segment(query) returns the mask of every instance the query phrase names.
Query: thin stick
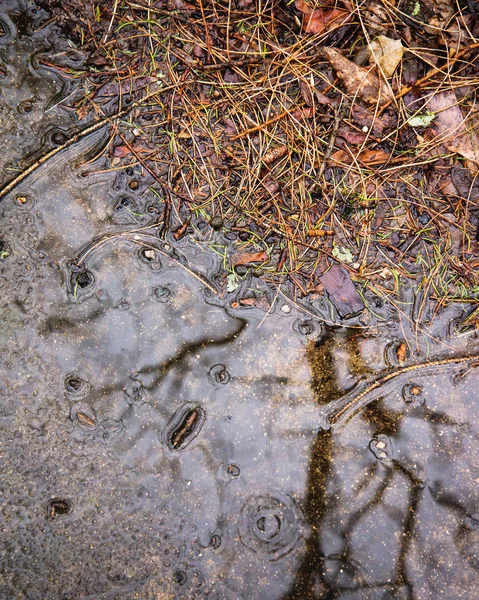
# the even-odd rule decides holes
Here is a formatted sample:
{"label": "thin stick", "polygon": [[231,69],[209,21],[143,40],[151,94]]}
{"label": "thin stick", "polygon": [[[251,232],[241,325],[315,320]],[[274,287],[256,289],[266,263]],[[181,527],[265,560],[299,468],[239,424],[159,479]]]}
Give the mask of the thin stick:
{"label": "thin stick", "polygon": [[431,367],[462,363],[468,362],[479,359],[479,355],[467,355],[460,357],[453,357],[435,360],[419,364],[410,365],[402,368],[397,369],[384,375],[379,377],[366,387],[363,391],[359,393],[346,404],[340,408],[329,417],[329,422],[331,425],[337,422],[345,412],[354,407],[371,392],[381,386],[385,383],[404,374]]}
{"label": "thin stick", "polygon": [[[265,122],[244,131],[230,138],[231,141],[241,138],[247,135],[263,129],[269,125],[274,123],[279,120],[290,114],[295,111],[286,110],[273,117]],[[293,110],[297,110],[297,106],[296,108]]]}
{"label": "thin stick", "polygon": [[130,111],[139,106],[144,102],[158,94],[185,84],[185,81],[180,84],[174,84],[149,93],[139,100],[135,101],[128,107],[119,111],[111,117],[105,117],[82,130],[76,133],[63,144],[51,150],[42,156],[30,166],[22,172],[0,190],[0,200],[31,174],[44,164],[49,160],[64,150],[76,144],[82,139],[92,133],[99,130],[110,123],[112,119],[119,119],[127,115]]}

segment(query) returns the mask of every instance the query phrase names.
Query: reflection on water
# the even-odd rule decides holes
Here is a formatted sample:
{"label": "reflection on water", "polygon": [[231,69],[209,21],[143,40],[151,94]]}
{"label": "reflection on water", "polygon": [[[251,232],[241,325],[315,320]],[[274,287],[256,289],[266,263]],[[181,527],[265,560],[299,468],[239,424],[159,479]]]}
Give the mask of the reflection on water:
{"label": "reflection on water", "polygon": [[[401,599],[472,598],[479,583],[479,546],[477,372],[475,361],[446,361],[475,353],[475,335],[457,335],[456,323],[465,317],[460,307],[439,310],[429,326],[416,322],[417,294],[406,288],[399,315],[378,302],[369,326],[332,324],[329,307],[319,301],[303,308],[250,275],[238,289],[222,297],[214,292],[223,274],[222,258],[210,250],[213,245],[231,243],[219,230],[197,227],[193,237],[159,239],[156,224],[164,203],[141,168],[83,176],[75,165],[101,138],[101,131],[40,169],[0,202],[0,367],[2,460],[1,495],[3,540],[1,598],[56,599],[170,598],[259,599]],[[64,109],[48,110],[59,93],[72,83],[36,68],[31,56],[46,49],[47,26],[36,33],[20,27],[11,2],[0,17],[7,35],[0,39],[0,59],[8,74],[0,98],[0,113],[6,123],[15,110],[15,123],[2,130],[2,179],[7,182],[11,173],[5,166],[29,160],[39,141],[59,144],[58,132],[68,131],[71,117]],[[360,407],[336,420],[330,417],[364,391]],[[239,302],[246,290],[258,302]],[[27,136],[35,113],[35,139]],[[138,238],[130,231],[149,226]]]}

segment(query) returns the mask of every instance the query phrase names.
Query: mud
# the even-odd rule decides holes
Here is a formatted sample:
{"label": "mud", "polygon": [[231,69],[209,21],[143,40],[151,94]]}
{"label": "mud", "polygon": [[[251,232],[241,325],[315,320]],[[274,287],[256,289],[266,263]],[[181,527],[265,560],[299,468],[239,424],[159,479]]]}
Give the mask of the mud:
{"label": "mud", "polygon": [[[211,249],[231,243],[221,230],[195,224],[196,237],[177,239],[170,232],[162,239],[156,225],[165,201],[141,167],[116,172],[103,157],[93,170],[84,165],[108,139],[106,131],[98,131],[49,161],[0,201],[0,398],[2,544],[0,598],[37,600],[200,598],[218,599],[403,599],[472,598],[479,587],[479,533],[477,389],[478,373],[474,360],[427,367],[431,361],[479,353],[475,332],[458,333],[468,310],[459,305],[439,309],[412,286],[404,287],[396,307],[366,296],[367,311],[352,319],[342,320],[325,297],[300,304],[284,290],[271,290],[250,271],[225,297],[215,293],[216,282],[225,276],[221,254]],[[1,179],[5,183],[80,124],[60,100],[76,90],[66,74],[42,66],[37,57],[72,51],[41,9],[4,0],[0,5],[0,68]],[[331,426],[330,417],[368,381],[403,365],[425,364],[384,383],[355,411]],[[265,301],[242,305],[248,295]]]}

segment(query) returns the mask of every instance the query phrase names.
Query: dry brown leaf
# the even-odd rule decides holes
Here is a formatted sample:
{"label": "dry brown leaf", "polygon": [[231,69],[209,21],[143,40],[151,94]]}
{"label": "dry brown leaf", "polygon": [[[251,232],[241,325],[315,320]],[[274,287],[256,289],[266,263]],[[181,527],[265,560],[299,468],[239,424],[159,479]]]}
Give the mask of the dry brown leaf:
{"label": "dry brown leaf", "polygon": [[383,80],[378,77],[370,68],[364,68],[360,67],[353,62],[347,59],[336,49],[326,46],[323,50],[325,56],[329,61],[346,88],[347,92],[351,95],[357,96],[369,103],[373,104],[378,103],[383,104],[392,100],[393,95],[390,89]]}
{"label": "dry brown leaf", "polygon": [[307,120],[308,119],[312,118],[315,114],[315,108],[313,107],[304,107],[299,109],[298,109],[291,113],[291,117],[299,121]]}
{"label": "dry brown leaf", "polygon": [[330,9],[326,10],[320,9],[312,9],[307,3],[302,0],[295,0],[295,7],[304,14],[303,23],[303,30],[307,33],[321,34],[336,28],[347,22],[351,17],[351,13],[342,9]]}
{"label": "dry brown leaf", "polygon": [[[450,22],[456,11],[456,5],[454,0],[428,0],[427,6],[430,16],[424,24],[427,32],[437,35],[438,31],[444,28],[445,24]],[[422,21],[422,15],[420,14],[418,19]]]}
{"label": "dry brown leaf", "polygon": [[84,105],[77,109],[77,116],[80,121],[86,118],[91,109],[91,105],[85,104]]}
{"label": "dry brown leaf", "polygon": [[428,109],[436,115],[433,125],[437,134],[440,138],[440,143],[452,152],[458,153],[466,159],[466,166],[474,173],[479,171],[479,136],[470,123],[465,122],[460,106],[458,105],[456,96],[453,90],[436,94],[427,103]]}
{"label": "dry brown leaf", "polygon": [[235,266],[247,264],[255,262],[260,262],[262,263],[268,261],[268,257],[267,252],[261,251],[256,253],[240,252],[234,253],[231,257],[231,265]]}
{"label": "dry brown leaf", "polygon": [[248,297],[239,299],[239,304],[242,306],[252,306],[264,311],[267,312],[269,311],[271,307],[267,299],[263,296],[258,298],[254,297]]}
{"label": "dry brown leaf", "polygon": [[338,137],[342,138],[349,144],[354,145],[358,145],[364,143],[367,137],[365,133],[361,133],[350,131],[340,127],[338,133]]}
{"label": "dry brown leaf", "polygon": [[385,77],[388,78],[392,76],[399,63],[401,62],[404,50],[401,40],[394,40],[380,34],[374,41],[370,43],[368,47],[370,52],[369,61],[370,65],[377,65]]}
{"label": "dry brown leaf", "polygon": [[[366,166],[371,165],[383,164],[389,160],[390,156],[389,154],[382,150],[364,150],[354,157],[357,161]],[[345,150],[337,150],[330,158],[331,162],[350,164],[352,159],[352,153]]]}
{"label": "dry brown leaf", "polygon": [[364,126],[370,127],[373,133],[378,136],[382,136],[384,131],[396,125],[397,121],[397,117],[386,113],[380,116],[375,115],[373,111],[369,110],[358,104],[354,104],[352,108],[352,113],[354,118],[361,127]]}

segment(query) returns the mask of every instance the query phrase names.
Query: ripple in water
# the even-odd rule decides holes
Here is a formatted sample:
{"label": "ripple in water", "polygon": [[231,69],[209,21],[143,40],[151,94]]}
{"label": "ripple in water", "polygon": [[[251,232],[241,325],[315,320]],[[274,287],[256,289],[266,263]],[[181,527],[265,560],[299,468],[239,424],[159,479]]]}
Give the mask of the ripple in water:
{"label": "ripple in water", "polygon": [[302,517],[299,508],[290,497],[281,498],[263,495],[250,498],[241,510],[239,525],[240,539],[244,546],[253,551],[264,555],[270,560],[278,560],[293,550],[302,536]]}

